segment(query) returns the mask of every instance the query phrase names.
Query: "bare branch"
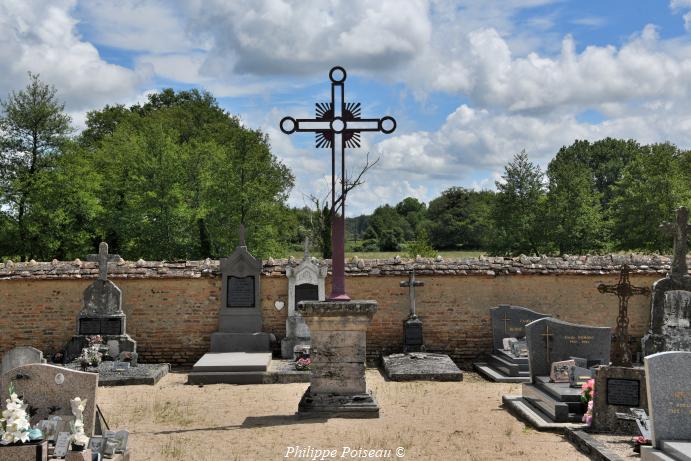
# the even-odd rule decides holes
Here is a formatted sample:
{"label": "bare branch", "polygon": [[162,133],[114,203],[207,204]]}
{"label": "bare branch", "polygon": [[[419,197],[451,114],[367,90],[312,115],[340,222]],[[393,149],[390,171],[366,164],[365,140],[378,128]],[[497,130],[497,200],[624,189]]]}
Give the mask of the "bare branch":
{"label": "bare branch", "polygon": [[377,157],[374,161],[370,162],[370,156],[369,151],[366,156],[366,161],[355,178],[352,181],[349,177],[355,176],[346,174],[345,180],[344,184],[342,178],[340,182],[344,185],[344,190],[342,195],[338,197],[334,204],[332,208],[332,212],[337,209],[340,204],[351,190],[365,183],[363,177],[366,172],[373,167],[379,162],[380,158],[381,157]]}

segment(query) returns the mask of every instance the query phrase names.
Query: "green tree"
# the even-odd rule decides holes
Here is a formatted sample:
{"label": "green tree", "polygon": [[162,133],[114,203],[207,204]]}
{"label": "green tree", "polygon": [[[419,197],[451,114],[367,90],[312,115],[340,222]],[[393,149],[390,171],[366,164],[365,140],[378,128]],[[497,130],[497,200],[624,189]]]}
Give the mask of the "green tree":
{"label": "green tree", "polygon": [[493,251],[497,253],[517,255],[522,253],[531,254],[539,254],[547,249],[547,244],[544,229],[545,193],[543,183],[543,174],[538,166],[529,161],[526,152],[522,151],[514,156],[513,160],[506,166],[502,181],[496,181],[497,192],[492,214],[494,223],[494,232]]}
{"label": "green tree", "polygon": [[607,239],[601,206],[600,197],[594,184],[593,175],[587,165],[575,157],[573,150],[566,150],[562,149],[550,163],[547,170],[547,175],[549,183],[547,196],[548,234],[557,247],[560,254],[570,253],[581,254],[602,249]]}
{"label": "green tree", "polygon": [[687,152],[682,152],[674,145],[666,143],[643,147],[641,154],[637,155],[625,168],[622,177],[615,185],[615,193],[610,211],[614,225],[613,229],[614,239],[619,249],[630,250],[669,251],[672,241],[670,237],[659,231],[659,225],[665,221],[673,221],[676,207],[683,205],[691,206],[691,190],[688,173],[691,169],[691,155]]}
{"label": "green tree", "polygon": [[495,195],[488,191],[474,191],[458,187],[453,187],[442,192],[441,196],[430,202],[427,214],[430,241],[433,247],[443,249],[457,249],[461,248],[476,249],[483,248],[487,246],[492,224],[491,217],[491,205]]}
{"label": "green tree", "polygon": [[70,119],[64,112],[64,105],[57,98],[57,90],[52,86],[42,82],[38,75],[29,73],[29,83],[26,88],[17,92],[12,92],[6,100],[0,102],[3,112],[0,118],[0,211],[10,225],[3,231],[9,236],[2,240],[11,243],[11,247],[3,249],[1,253],[18,256],[24,261],[45,254],[41,241],[43,230],[35,220],[34,209],[38,204],[38,198],[44,194],[47,181],[41,179],[42,175],[54,168],[61,149],[71,132]]}

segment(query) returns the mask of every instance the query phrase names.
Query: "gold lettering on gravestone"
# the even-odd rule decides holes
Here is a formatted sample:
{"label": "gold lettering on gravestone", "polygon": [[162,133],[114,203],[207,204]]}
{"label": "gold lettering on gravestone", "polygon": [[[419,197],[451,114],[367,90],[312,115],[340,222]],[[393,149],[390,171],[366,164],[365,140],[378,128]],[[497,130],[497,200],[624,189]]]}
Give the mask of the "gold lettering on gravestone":
{"label": "gold lettering on gravestone", "polygon": [[671,414],[687,414],[691,415],[691,391],[677,391],[673,393],[673,399],[683,401],[675,404],[673,408],[669,409]]}
{"label": "gold lettering on gravestone", "polygon": [[590,335],[564,335],[564,340],[570,344],[590,344],[590,343],[594,338],[594,336]]}

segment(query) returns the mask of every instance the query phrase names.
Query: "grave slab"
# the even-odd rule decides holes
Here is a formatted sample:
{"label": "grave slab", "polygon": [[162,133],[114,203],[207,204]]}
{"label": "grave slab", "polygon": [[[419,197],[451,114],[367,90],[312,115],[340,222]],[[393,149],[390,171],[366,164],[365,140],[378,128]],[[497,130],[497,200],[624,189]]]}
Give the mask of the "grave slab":
{"label": "grave slab", "polygon": [[271,362],[271,353],[258,353],[232,352],[230,353],[207,353],[195,363],[192,370],[188,375],[188,384],[218,384],[222,383],[233,384],[264,384],[266,374]]}
{"label": "grave slab", "polygon": [[461,371],[447,355],[419,352],[402,354],[394,354],[383,357],[383,363],[386,377],[393,381],[413,381],[417,380],[438,381],[461,381],[463,376]]}

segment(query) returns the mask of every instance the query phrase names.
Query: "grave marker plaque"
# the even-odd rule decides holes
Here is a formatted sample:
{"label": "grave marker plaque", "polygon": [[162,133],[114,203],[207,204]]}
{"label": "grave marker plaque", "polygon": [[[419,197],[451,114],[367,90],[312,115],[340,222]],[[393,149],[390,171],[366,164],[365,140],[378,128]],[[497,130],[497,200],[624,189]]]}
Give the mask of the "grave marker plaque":
{"label": "grave marker plaque", "polygon": [[636,380],[608,378],[607,381],[607,388],[606,397],[608,405],[618,405],[632,407],[638,407],[640,404],[640,381]]}
{"label": "grave marker plaque", "polygon": [[79,318],[79,330],[78,334],[83,335],[97,335],[101,333],[101,319],[95,318]]}
{"label": "grave marker plaque", "polygon": [[295,305],[301,301],[319,300],[319,292],[318,285],[314,284],[302,284],[295,286]]}
{"label": "grave marker plaque", "polygon": [[226,306],[230,308],[251,308],[255,306],[255,276],[246,276],[244,277],[228,276],[227,298],[227,302]]}

